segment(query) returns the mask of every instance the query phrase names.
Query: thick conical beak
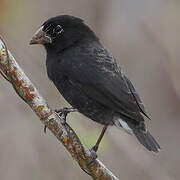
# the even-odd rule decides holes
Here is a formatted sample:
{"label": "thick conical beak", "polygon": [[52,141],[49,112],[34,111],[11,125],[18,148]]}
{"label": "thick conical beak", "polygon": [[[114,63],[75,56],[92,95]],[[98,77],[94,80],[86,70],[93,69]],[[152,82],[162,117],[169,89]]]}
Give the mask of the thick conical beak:
{"label": "thick conical beak", "polygon": [[46,34],[47,33],[43,31],[43,26],[39,29],[37,29],[39,30],[35,33],[30,42],[30,46],[32,44],[43,44],[52,43],[52,41],[51,37]]}

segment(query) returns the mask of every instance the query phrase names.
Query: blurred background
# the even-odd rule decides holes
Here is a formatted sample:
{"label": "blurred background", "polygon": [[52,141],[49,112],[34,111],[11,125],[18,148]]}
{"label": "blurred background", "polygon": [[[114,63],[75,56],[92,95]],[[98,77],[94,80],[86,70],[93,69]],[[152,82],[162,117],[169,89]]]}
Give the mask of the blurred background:
{"label": "blurred background", "polygon": [[[143,179],[150,180],[180,180],[180,174],[179,168],[180,158],[180,113],[179,109],[180,103],[180,38],[179,34],[180,30],[180,2],[177,0],[153,0],[149,1],[139,0],[88,0],[30,0],[0,0],[0,33],[18,62],[48,102],[51,107],[55,109],[68,106],[64,99],[61,97],[53,85],[47,78],[45,67],[45,50],[40,46],[29,46],[29,41],[36,30],[47,18],[62,14],[68,14],[80,17],[84,19],[86,23],[90,25],[100,38],[104,45],[111,51],[135,86],[139,93],[153,121],[147,121],[150,130],[162,147],[164,149],[157,155],[148,152],[139,144],[135,138],[113,127],[109,128],[107,133],[101,145],[98,155],[105,165],[112,170],[114,174],[118,176],[120,180],[139,180]],[[43,126],[39,120],[31,110],[16,94],[10,85],[2,78],[0,78],[0,180],[9,180],[13,178],[15,180],[72,180],[70,179],[78,180],[91,179],[79,167],[66,151],[65,149],[48,130],[46,134],[43,133]],[[84,117],[77,113],[72,114],[68,117],[68,121],[75,130],[85,145],[89,148],[94,144],[102,128],[102,127]]]}

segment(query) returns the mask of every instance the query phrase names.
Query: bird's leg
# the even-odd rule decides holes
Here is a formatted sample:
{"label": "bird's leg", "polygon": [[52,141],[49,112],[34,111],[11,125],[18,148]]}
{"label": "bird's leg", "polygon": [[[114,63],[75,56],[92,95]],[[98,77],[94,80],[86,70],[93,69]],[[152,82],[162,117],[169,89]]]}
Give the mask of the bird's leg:
{"label": "bird's leg", "polygon": [[[57,114],[59,116],[65,121],[63,122],[66,122],[66,118],[69,113],[72,112],[78,112],[78,110],[74,108],[68,108],[66,107],[58,110],[56,109],[54,110]],[[44,127],[44,133],[46,133],[46,124]]]}
{"label": "bird's leg", "polygon": [[90,150],[92,158],[92,162],[97,158],[97,154],[96,154],[98,150],[100,143],[106,131],[108,126],[106,125],[105,125],[102,130],[100,135],[96,143]]}
{"label": "bird's leg", "polygon": [[100,135],[96,143],[91,149],[91,150],[95,150],[93,151],[97,152],[101,141],[107,129],[107,125],[105,125],[102,130]]}

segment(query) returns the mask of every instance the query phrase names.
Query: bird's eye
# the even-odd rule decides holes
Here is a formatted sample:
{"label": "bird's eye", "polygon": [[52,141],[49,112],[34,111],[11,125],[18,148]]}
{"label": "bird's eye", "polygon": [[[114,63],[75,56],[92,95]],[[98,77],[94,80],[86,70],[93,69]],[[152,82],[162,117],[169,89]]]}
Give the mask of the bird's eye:
{"label": "bird's eye", "polygon": [[63,32],[63,29],[61,25],[57,25],[55,29],[56,34],[59,34]]}

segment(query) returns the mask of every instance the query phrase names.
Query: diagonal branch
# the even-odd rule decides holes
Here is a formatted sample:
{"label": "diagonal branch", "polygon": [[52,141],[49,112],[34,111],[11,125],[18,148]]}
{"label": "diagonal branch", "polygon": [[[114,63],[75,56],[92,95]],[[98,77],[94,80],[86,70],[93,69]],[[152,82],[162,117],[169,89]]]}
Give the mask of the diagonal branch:
{"label": "diagonal branch", "polygon": [[62,123],[63,119],[62,119],[51,109],[32,83],[17,63],[11,53],[7,49],[4,41],[0,37],[0,73],[4,78],[10,82],[18,95],[27,103],[40,119],[43,124],[47,126],[47,127],[56,137],[66,148],[71,155],[78,163],[81,168],[95,180],[117,180],[119,179],[98,160],[96,160],[91,163],[91,158],[89,150],[85,150],[83,146],[78,137],[71,127],[66,123]]}

